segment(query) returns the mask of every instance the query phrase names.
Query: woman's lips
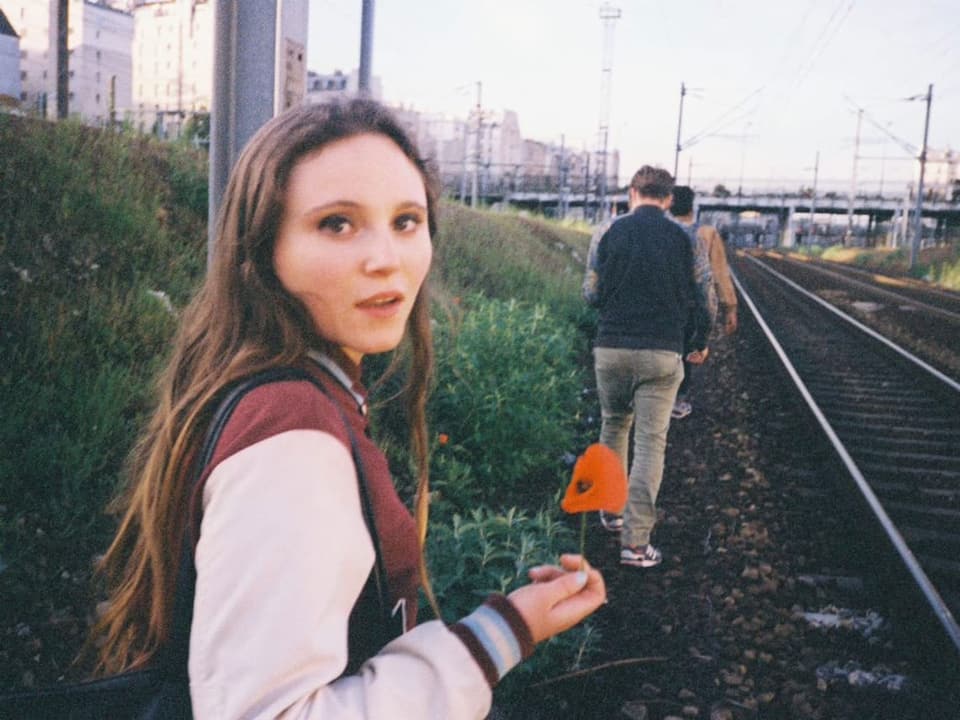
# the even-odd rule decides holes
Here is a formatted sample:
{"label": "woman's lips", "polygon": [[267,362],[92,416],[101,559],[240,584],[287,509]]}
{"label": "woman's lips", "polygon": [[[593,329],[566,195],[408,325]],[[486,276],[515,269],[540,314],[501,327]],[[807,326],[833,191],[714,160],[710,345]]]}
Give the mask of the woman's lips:
{"label": "woman's lips", "polygon": [[395,314],[402,305],[404,297],[402,293],[398,292],[383,292],[366,298],[357,303],[357,307],[366,313],[378,316],[387,317]]}

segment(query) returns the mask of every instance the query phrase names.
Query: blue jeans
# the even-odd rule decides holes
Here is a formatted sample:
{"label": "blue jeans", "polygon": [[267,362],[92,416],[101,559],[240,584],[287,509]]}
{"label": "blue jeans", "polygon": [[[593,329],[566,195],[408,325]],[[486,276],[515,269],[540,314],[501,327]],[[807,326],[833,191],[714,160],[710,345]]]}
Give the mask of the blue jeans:
{"label": "blue jeans", "polygon": [[621,540],[622,546],[647,545],[656,520],[656,500],[662,479],[667,434],[670,422],[670,415],[683,374],[682,360],[678,353],[664,350],[639,350],[597,347],[594,351],[597,388],[602,414],[600,442],[616,451],[627,467],[629,434],[632,426],[634,433],[633,459],[629,469],[629,488]]}

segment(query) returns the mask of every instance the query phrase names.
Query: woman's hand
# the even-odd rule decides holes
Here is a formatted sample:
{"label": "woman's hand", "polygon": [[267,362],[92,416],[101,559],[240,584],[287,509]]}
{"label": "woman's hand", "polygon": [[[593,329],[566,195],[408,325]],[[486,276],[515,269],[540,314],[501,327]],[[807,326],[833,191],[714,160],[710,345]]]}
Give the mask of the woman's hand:
{"label": "woman's hand", "polygon": [[530,584],[513,591],[508,597],[527,624],[536,644],[572,627],[594,611],[606,601],[606,588],[601,574],[583,561],[584,567],[581,571],[581,556],[576,554],[564,554],[560,560],[560,566],[538,566],[529,570]]}
{"label": "woman's hand", "polygon": [[686,359],[688,362],[694,365],[699,365],[704,363],[709,353],[709,349],[706,347],[701,350],[694,351],[687,354]]}

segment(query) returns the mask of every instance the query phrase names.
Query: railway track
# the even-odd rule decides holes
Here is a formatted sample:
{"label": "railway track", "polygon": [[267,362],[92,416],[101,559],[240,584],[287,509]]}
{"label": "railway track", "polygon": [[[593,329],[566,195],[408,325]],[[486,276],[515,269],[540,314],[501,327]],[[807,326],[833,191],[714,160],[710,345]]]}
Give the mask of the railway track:
{"label": "railway track", "polygon": [[772,261],[777,267],[786,266],[808,275],[813,274],[821,277],[826,282],[832,282],[834,287],[850,287],[878,301],[893,304],[907,311],[913,311],[924,316],[960,325],[960,294],[928,285],[912,279],[889,276],[850,266],[833,264],[770,251],[762,255],[767,262]]}
{"label": "railway track", "polygon": [[926,651],[947,649],[960,672],[960,482],[960,386],[958,382],[798,285],[763,261],[748,255],[735,259],[735,280],[747,306],[753,311],[844,468],[864,516],[850,520],[879,539],[884,553],[872,569],[881,576],[891,604],[915,613],[930,634],[919,638]]}

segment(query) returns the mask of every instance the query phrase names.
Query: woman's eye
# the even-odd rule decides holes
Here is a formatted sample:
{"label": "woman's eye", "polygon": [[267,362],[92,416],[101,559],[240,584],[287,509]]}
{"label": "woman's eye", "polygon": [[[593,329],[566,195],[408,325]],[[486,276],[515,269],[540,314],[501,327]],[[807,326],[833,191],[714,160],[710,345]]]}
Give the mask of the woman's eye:
{"label": "woman's eye", "polygon": [[333,215],[323,218],[319,223],[319,229],[330,232],[334,234],[344,234],[350,227],[350,221],[345,217],[341,215]]}
{"label": "woman's eye", "polygon": [[397,217],[394,222],[395,229],[402,232],[414,231],[422,222],[422,217],[416,214],[411,213],[409,214],[404,214]]}

